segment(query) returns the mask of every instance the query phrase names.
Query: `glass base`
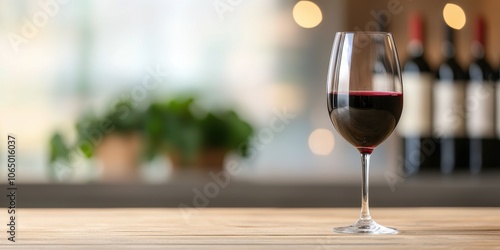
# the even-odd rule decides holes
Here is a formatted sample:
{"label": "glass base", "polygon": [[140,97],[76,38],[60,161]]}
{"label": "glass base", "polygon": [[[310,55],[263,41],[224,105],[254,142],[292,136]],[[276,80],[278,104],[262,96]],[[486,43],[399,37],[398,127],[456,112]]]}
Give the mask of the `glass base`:
{"label": "glass base", "polygon": [[398,229],[383,226],[377,223],[373,220],[372,219],[368,220],[363,220],[359,219],[355,224],[345,227],[336,227],[334,228],[334,232],[340,233],[361,234],[398,234]]}

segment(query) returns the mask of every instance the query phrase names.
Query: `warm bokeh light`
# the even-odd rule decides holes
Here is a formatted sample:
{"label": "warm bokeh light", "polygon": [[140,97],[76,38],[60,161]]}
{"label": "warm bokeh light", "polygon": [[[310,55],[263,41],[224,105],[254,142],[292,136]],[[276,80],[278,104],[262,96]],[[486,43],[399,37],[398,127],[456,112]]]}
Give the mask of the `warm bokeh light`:
{"label": "warm bokeh light", "polygon": [[269,99],[271,104],[276,107],[284,107],[291,112],[298,113],[303,111],[307,102],[305,94],[306,92],[303,87],[297,84],[283,83],[274,83],[276,84],[266,87],[265,92]]}
{"label": "warm bokeh light", "polygon": [[466,16],[464,10],[459,6],[455,4],[447,3],[443,10],[443,17],[447,25],[454,29],[460,30],[461,29],[465,26],[466,20]]}
{"label": "warm bokeh light", "polygon": [[322,19],[322,14],[321,10],[315,3],[308,1],[300,1],[293,7],[293,17],[296,23],[300,26],[304,28],[311,28],[315,27],[321,23]]}
{"label": "warm bokeh light", "polygon": [[330,130],[321,128],[319,129],[315,129],[310,135],[308,140],[308,144],[310,149],[314,154],[319,155],[328,155],[332,152],[334,148],[335,142],[333,134]]}

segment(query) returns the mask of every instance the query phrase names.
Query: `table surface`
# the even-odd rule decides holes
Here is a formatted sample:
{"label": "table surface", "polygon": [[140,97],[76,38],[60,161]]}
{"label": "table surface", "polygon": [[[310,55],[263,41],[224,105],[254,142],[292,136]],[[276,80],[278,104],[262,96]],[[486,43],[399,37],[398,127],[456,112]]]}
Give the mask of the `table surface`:
{"label": "table surface", "polygon": [[17,234],[15,243],[7,242],[7,232],[0,242],[0,248],[7,249],[33,249],[231,249],[292,249],[426,249],[500,249],[500,208],[372,208],[372,215],[379,223],[400,229],[399,235],[349,235],[333,233],[332,228],[353,223],[359,214],[359,208],[188,208],[115,208],[93,209],[18,209],[17,214]]}

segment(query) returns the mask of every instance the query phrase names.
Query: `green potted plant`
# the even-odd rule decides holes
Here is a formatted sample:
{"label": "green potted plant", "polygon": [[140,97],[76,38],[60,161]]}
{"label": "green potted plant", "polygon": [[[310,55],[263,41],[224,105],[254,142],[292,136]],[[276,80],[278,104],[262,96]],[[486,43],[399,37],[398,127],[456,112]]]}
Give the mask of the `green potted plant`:
{"label": "green potted plant", "polygon": [[69,146],[65,144],[64,139],[60,133],[55,133],[50,142],[51,146],[50,160],[51,166],[55,167],[55,162],[59,160],[69,164],[71,159],[70,154],[78,151],[88,158],[94,158],[100,170],[100,179],[104,181],[128,181],[137,179],[143,144],[144,112],[134,107],[130,101],[122,101],[117,104],[101,118],[94,115],[85,115],[76,123],[77,141]]}
{"label": "green potted plant", "polygon": [[50,152],[49,159],[49,167],[50,165],[49,171],[50,177],[54,179],[59,180],[64,177],[67,172],[71,166],[70,165],[70,159],[71,150],[68,146],[63,136],[60,132],[55,132],[51,137],[49,144],[50,144],[49,148]]}
{"label": "green potted plant", "polygon": [[[148,143],[148,155],[151,157],[158,154],[167,154],[176,170],[183,167],[194,167],[209,171],[211,170],[218,171],[223,170],[223,161],[228,152],[235,151],[242,156],[246,156],[247,152],[245,147],[240,147],[243,143],[247,142],[252,134],[253,130],[250,124],[239,117],[235,111],[229,110],[207,110],[195,105],[195,98],[179,98],[163,103],[153,103],[148,109],[146,121],[146,131]],[[196,107],[198,109],[197,116],[193,111]]]}

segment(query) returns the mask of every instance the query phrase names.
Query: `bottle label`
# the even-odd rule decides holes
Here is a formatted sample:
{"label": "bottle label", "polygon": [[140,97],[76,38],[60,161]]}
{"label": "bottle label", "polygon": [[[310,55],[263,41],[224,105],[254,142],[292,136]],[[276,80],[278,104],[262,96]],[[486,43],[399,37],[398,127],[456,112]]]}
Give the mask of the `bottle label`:
{"label": "bottle label", "polygon": [[434,134],[438,137],[465,137],[465,85],[464,81],[440,81],[442,80],[436,82],[434,89],[434,105],[435,105],[433,118],[434,124]]}
{"label": "bottle label", "polygon": [[482,82],[472,81],[467,85],[466,94],[466,127],[468,136],[474,138],[493,138],[495,134],[494,120],[495,110],[495,90],[492,82]]}
{"label": "bottle label", "polygon": [[429,137],[432,132],[432,125],[431,121],[432,111],[431,107],[432,101],[432,90],[433,76],[429,73],[403,73],[404,99],[403,111],[398,126],[398,131],[402,136],[419,137]]}

